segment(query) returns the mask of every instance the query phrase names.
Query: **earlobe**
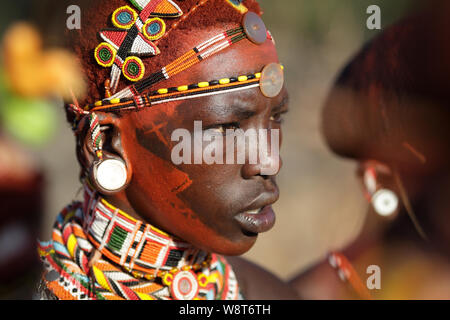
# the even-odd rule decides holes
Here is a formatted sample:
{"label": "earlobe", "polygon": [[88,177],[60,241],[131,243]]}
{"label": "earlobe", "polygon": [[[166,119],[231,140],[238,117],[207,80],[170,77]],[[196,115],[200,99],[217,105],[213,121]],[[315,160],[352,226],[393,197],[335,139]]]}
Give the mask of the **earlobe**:
{"label": "earlobe", "polygon": [[107,159],[102,159],[93,163],[91,171],[91,181],[100,192],[104,194],[111,194],[116,193],[123,190],[126,186],[129,181],[128,171],[126,166],[124,162],[120,159],[113,159],[115,158]]}
{"label": "earlobe", "polygon": [[394,191],[387,187],[382,184],[377,177],[380,175],[381,171],[386,175],[390,172],[389,168],[383,166],[379,168],[376,164],[367,164],[364,169],[363,176],[363,181],[367,196],[368,199],[376,213],[381,216],[386,217],[392,216],[398,211],[399,205],[399,199],[397,195]]}
{"label": "earlobe", "polygon": [[110,195],[121,191],[125,189],[131,180],[131,167],[126,160],[127,158],[122,147],[120,131],[120,120],[115,115],[99,113],[95,113],[89,118],[88,129],[84,137],[82,150],[87,176],[91,184],[101,193]]}

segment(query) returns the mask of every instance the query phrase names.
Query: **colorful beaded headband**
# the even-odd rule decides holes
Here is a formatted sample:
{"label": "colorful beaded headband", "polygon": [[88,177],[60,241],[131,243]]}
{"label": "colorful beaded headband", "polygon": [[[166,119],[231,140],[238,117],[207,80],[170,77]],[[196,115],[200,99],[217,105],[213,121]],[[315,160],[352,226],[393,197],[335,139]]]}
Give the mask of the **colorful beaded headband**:
{"label": "colorful beaded headband", "polygon": [[134,98],[118,98],[106,99],[84,107],[91,112],[95,112],[99,111],[106,112],[112,112],[122,110],[131,110],[144,108],[163,103],[170,102],[220,94],[224,92],[232,92],[259,87],[264,95],[269,97],[278,95],[283,85],[282,76],[284,66],[274,63],[266,66],[261,73],[245,75],[206,82],[201,82],[188,85],[183,85],[178,87],[164,88],[154,91],[146,95],[135,96]]}
{"label": "colorful beaded headband", "polygon": [[[166,80],[244,39],[248,39],[257,44],[262,44],[271,36],[260,17],[256,14],[250,11],[242,4],[242,0],[223,0],[244,15],[242,26],[223,32],[200,44],[160,70],[145,78],[145,67],[140,57],[158,55],[160,51],[156,43],[163,38],[174,29],[178,28],[179,22],[174,23],[168,31],[163,18],[179,18],[183,21],[200,7],[206,4],[209,0],[202,0],[186,14],[171,0],[129,0],[134,7],[123,6],[115,10],[111,19],[116,29],[104,29],[100,31],[100,36],[105,42],[100,43],[95,50],[95,58],[98,64],[104,67],[111,67],[110,79],[106,94],[106,99],[130,98],[138,96],[146,90],[162,80]],[[119,80],[122,74],[134,84],[116,93]]]}
{"label": "colorful beaded headband", "polygon": [[[283,67],[275,63],[269,64],[259,73],[164,89],[160,89],[147,94],[142,93],[161,81],[166,80],[235,44],[243,40],[247,39],[256,44],[262,44],[268,39],[272,39],[261,18],[255,13],[249,12],[240,0],[223,0],[244,15],[241,26],[223,32],[201,43],[158,71],[144,78],[145,67],[140,57],[156,55],[161,53],[156,44],[179,26],[178,22],[172,24],[171,29],[167,30],[166,24],[162,18],[176,18],[181,17],[181,21],[185,20],[201,6],[205,5],[209,0],[202,0],[185,15],[172,0],[129,0],[137,11],[129,6],[123,6],[114,11],[112,15],[112,22],[118,29],[105,29],[100,31],[100,36],[105,42],[99,44],[93,53],[98,64],[104,67],[111,67],[111,75],[109,81],[105,82],[106,99],[87,106],[83,110],[76,102],[70,106],[77,116],[74,125],[74,129],[85,115],[90,115],[90,131],[94,149],[98,158],[102,157],[102,144],[98,119],[95,112],[99,111],[110,112],[124,110],[139,109],[162,103],[254,88],[259,86],[263,94],[267,97],[274,97],[278,95],[283,87],[284,79]],[[122,74],[129,80],[134,83],[119,92],[115,92]]]}

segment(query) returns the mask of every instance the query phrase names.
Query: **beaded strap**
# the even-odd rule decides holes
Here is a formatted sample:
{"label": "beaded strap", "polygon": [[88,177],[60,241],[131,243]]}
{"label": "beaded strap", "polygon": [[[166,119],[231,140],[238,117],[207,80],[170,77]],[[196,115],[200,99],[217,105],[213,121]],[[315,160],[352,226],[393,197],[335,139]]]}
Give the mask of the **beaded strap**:
{"label": "beaded strap", "polygon": [[[188,13],[182,15],[180,19],[180,22],[183,22],[200,7],[206,4],[209,0],[200,0],[198,4],[192,7]],[[159,39],[155,42],[155,43],[157,46],[159,42],[164,39],[174,30],[178,28],[180,24],[179,22],[174,22],[176,23],[173,23],[170,29]]]}
{"label": "beaded strap", "polygon": [[211,56],[246,38],[247,37],[242,27],[231,29],[219,34],[204,42],[198,45],[158,71],[130,86],[129,86],[112,96],[111,99],[124,98],[131,98],[139,95],[145,90],[155,84],[163,80],[166,80],[206,59]]}
{"label": "beaded strap", "polygon": [[363,283],[361,279],[358,275],[356,271],[348,260],[343,254],[335,252],[329,253],[328,259],[330,266],[336,270],[339,277],[343,282],[348,282],[357,295],[361,298],[367,300],[372,300],[373,298],[366,286]]}
{"label": "beaded strap", "polygon": [[259,82],[261,77],[261,73],[245,75],[236,77],[224,78],[218,80],[214,80],[176,87],[158,89],[145,95],[138,96],[134,98],[124,98],[106,99],[87,106],[84,108],[93,112],[98,111],[108,112],[122,110],[138,109],[158,104],[184,99],[189,99],[218,94],[228,92],[248,89],[259,86]]}

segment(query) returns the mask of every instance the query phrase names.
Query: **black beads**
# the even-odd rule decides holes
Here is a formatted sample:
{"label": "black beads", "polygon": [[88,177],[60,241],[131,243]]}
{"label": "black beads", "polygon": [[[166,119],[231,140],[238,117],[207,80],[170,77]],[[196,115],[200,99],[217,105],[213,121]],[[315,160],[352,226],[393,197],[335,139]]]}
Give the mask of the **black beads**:
{"label": "black beads", "polygon": [[267,30],[265,25],[260,16],[253,12],[249,12],[245,14],[243,21],[243,27],[246,34],[249,40],[256,44],[262,44],[266,41],[267,37]]}

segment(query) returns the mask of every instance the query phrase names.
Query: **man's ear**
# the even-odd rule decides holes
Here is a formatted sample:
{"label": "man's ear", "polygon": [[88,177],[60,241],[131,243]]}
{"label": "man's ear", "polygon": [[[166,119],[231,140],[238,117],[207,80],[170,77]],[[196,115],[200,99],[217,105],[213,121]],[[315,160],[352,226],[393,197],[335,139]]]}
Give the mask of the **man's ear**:
{"label": "man's ear", "polygon": [[[122,121],[116,114],[99,112],[95,114],[98,120],[100,131],[99,136],[101,148],[101,156],[99,157],[96,146],[93,132],[91,128],[90,116],[85,117],[80,125],[82,129],[78,141],[78,157],[81,164],[84,169],[84,176],[88,178],[90,183],[100,192],[104,194],[114,194],[126,188],[131,180],[132,176],[132,167],[127,154],[123,147],[121,139],[122,135]],[[116,189],[107,189],[100,183],[97,175],[99,167],[106,162],[116,164],[113,168],[117,168],[118,163],[121,170],[120,174],[126,176],[126,180],[120,188]],[[112,176],[105,178],[116,179],[116,177]],[[106,174],[114,175],[114,171]]]}

